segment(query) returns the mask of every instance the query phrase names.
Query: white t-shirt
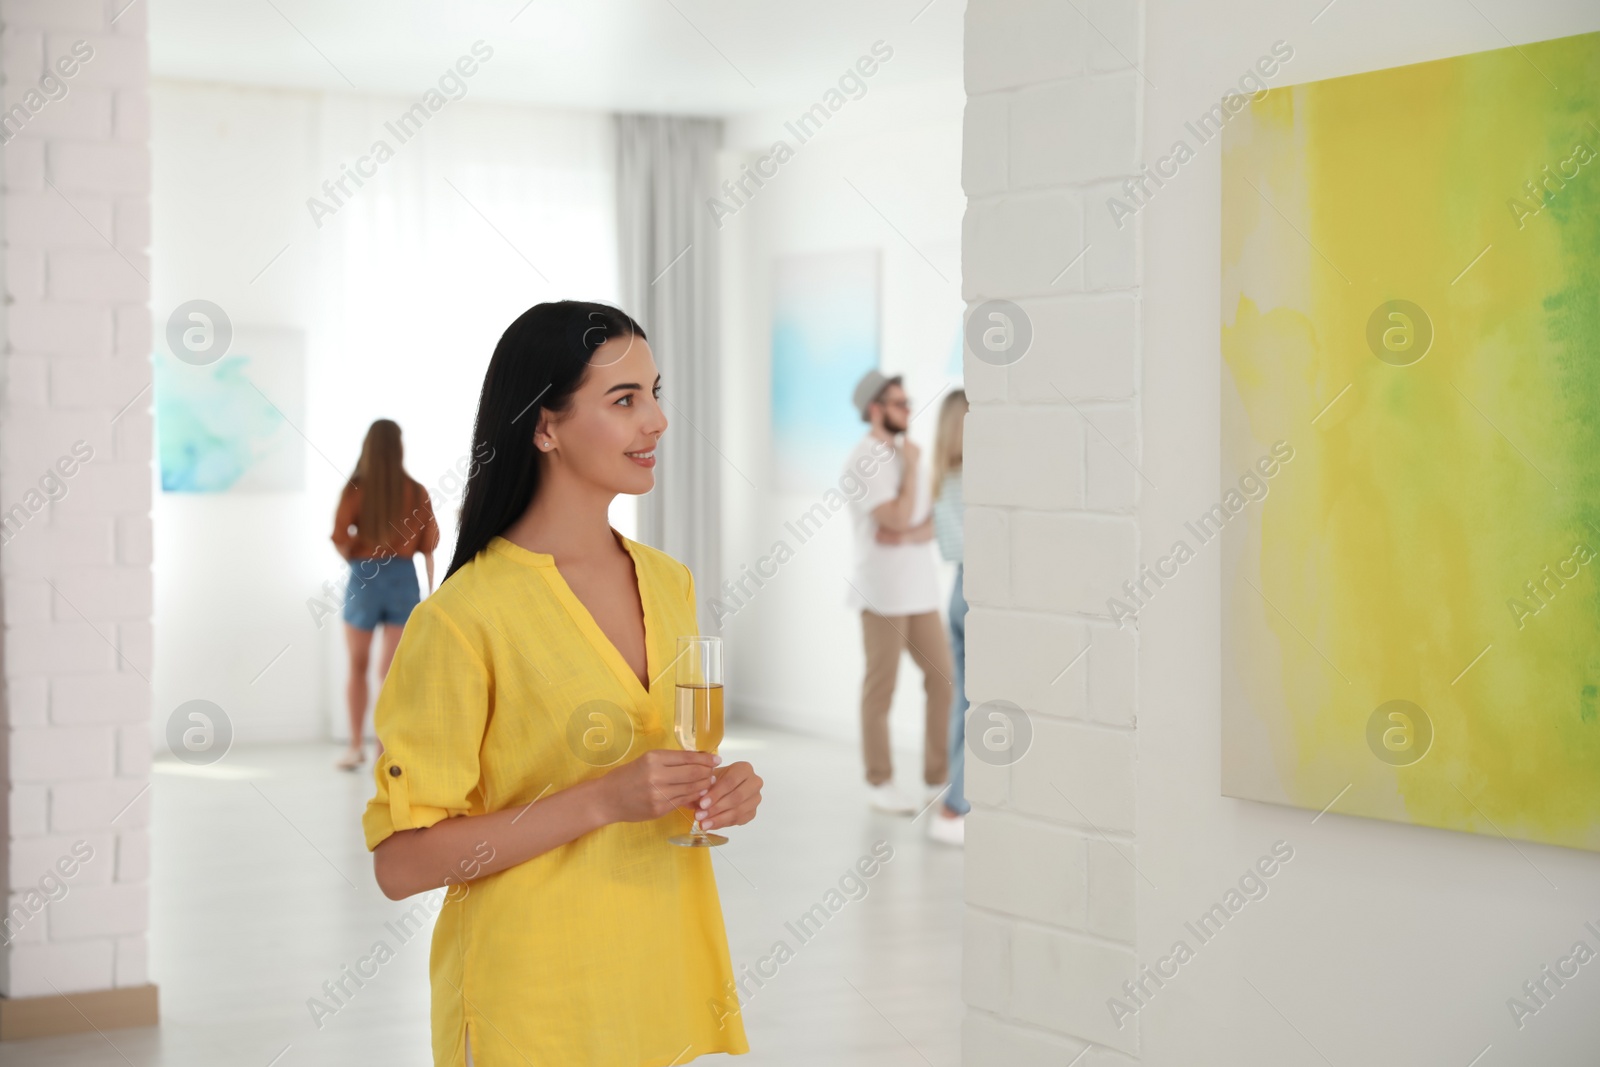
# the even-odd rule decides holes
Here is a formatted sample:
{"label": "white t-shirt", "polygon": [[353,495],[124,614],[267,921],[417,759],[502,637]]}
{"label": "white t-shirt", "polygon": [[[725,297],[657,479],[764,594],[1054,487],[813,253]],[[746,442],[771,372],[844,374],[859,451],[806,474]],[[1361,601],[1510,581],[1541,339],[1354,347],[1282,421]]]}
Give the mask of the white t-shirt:
{"label": "white t-shirt", "polygon": [[[920,614],[939,611],[937,564],[932,541],[888,546],[875,540],[878,525],[871,512],[899,496],[904,460],[898,449],[888,461],[879,459],[885,444],[868,432],[846,460],[844,479],[860,478],[867,491],[850,505],[855,543],[855,561],[847,601],[854,610],[866,610],[887,616]],[[920,469],[911,473],[917,484],[912,517],[913,525],[925,520],[931,509],[931,490]]]}

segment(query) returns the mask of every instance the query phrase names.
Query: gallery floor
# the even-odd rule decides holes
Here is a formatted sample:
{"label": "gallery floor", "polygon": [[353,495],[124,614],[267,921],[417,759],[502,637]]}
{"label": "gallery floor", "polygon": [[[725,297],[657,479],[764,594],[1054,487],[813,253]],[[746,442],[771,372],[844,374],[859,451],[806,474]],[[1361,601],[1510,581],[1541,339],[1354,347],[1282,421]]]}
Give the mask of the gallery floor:
{"label": "gallery floor", "polygon": [[[162,1026],[4,1044],[0,1060],[17,1067],[302,1067],[378,1063],[393,1067],[428,1065],[427,937],[399,943],[383,924],[408,908],[384,898],[375,886],[357,822],[371,779],[333,771],[333,746],[237,750],[209,769],[158,760],[154,784],[151,972],[161,994]],[[746,727],[732,731],[722,750],[729,759],[749,759],[768,782],[758,823],[729,832],[734,841],[716,852],[716,868],[735,970],[768,956],[779,939],[796,951],[744,1005],[751,1054],[732,1062],[773,1067],[825,1063],[839,1067],[952,1067],[960,1061],[961,851],[929,842],[922,830],[932,811],[915,821],[867,811],[854,747]],[[804,945],[784,927],[822,898],[879,839],[894,847],[893,858],[870,880],[865,896],[846,904]],[[382,938],[395,947],[395,957],[319,1027],[306,1003]],[[897,755],[902,785],[912,786],[918,759]]]}

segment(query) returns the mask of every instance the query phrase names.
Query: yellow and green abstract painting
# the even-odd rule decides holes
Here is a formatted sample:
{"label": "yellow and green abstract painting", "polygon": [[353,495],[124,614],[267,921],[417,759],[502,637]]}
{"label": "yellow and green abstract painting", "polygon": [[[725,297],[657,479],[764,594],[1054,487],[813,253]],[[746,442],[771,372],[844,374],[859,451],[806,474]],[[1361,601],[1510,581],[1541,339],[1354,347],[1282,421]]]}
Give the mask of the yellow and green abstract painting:
{"label": "yellow and green abstract painting", "polygon": [[1231,796],[1591,850],[1600,847],[1600,33],[1589,34],[1277,89],[1240,100],[1223,133],[1221,242],[1222,482],[1228,491],[1270,454],[1280,459],[1263,494],[1226,506],[1222,568],[1223,792]]}

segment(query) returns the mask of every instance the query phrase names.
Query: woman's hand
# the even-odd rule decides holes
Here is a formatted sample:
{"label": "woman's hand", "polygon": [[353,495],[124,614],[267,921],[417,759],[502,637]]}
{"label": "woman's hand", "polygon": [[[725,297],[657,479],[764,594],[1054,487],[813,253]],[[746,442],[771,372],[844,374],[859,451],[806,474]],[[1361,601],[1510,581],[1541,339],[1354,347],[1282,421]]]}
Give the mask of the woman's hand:
{"label": "woman's hand", "polygon": [[607,821],[648,821],[661,817],[676,808],[690,808],[706,792],[713,789],[713,771],[719,759],[713,754],[662,748],[650,750],[599,779],[605,789]]}
{"label": "woman's hand", "polygon": [[745,824],[753,819],[760,802],[763,780],[756,775],[750,763],[741,761],[730,765],[715,775],[715,782],[707,795],[691,805],[701,828],[706,830]]}

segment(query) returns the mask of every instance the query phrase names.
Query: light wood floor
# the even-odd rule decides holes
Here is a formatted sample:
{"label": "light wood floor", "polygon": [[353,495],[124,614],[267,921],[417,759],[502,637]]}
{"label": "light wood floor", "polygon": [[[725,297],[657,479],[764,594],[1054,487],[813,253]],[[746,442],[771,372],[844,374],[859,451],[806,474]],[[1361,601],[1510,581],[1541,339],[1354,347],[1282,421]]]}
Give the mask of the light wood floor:
{"label": "light wood floor", "polygon": [[[305,1004],[346,965],[365,955],[403,905],[386,900],[375,886],[358,825],[371,778],[332,770],[336,748],[318,745],[236,751],[202,774],[174,761],[157,762],[153,812],[151,979],[160,985],[162,1026],[0,1045],[0,1062],[17,1067],[300,1067],[361,1064],[428,1066],[427,937],[416,937],[319,1030]],[[733,729],[723,750],[727,759],[749,759],[768,782],[758,822],[732,831],[733,842],[717,850],[716,868],[735,970],[766,955],[780,938],[798,951],[745,1005],[751,1055],[699,1060],[779,1067],[826,1064],[842,1067],[954,1067],[959,1063],[960,997],[961,852],[929,842],[923,831],[932,811],[916,820],[872,813],[866,807],[858,754],[853,747],[759,729]],[[896,850],[861,900],[849,903],[803,946],[783,925],[814,905],[879,838]],[[921,760],[897,752],[899,781],[911,789]]]}

